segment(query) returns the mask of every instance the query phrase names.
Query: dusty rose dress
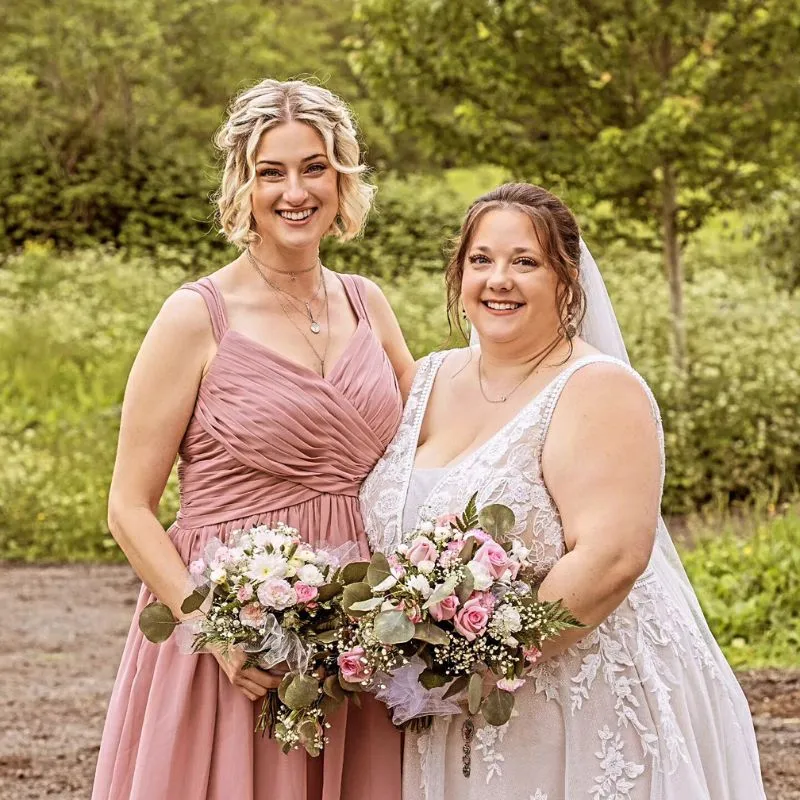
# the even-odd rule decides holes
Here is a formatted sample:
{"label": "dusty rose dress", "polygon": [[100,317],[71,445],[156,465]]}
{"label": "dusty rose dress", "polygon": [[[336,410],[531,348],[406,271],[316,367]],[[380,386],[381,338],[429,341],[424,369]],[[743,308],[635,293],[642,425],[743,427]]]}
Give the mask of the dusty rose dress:
{"label": "dusty rose dress", "polygon": [[[356,540],[366,558],[369,550],[358,505],[359,486],[392,439],[401,417],[401,401],[393,370],[368,322],[361,278],[345,275],[341,279],[359,323],[346,351],[324,379],[228,327],[223,298],[213,282],[207,278],[185,286],[205,298],[219,349],[199,390],[193,414],[180,449],[181,510],[168,533],[186,563],[200,556],[207,541],[236,529],[282,521],[296,527],[314,545],[335,545]],[[172,639],[157,646],[144,639],[137,626],[138,613],[154,597],[143,587],[123,654],[106,721],[95,777],[93,800],[359,800],[400,798],[401,740],[381,704],[367,699],[362,709],[344,706],[331,720],[330,742],[321,758],[310,759],[302,750],[283,755],[273,739],[252,734],[260,703],[247,700],[228,680],[211,655],[182,655]]]}

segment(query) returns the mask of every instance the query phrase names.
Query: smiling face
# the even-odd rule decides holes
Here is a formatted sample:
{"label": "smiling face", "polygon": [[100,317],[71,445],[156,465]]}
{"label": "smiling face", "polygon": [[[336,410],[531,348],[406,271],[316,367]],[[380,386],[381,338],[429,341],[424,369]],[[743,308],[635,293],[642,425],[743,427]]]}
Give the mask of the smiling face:
{"label": "smiling face", "polygon": [[558,277],[546,261],[531,219],[523,212],[510,208],[498,208],[486,212],[477,222],[463,262],[461,297],[465,312],[482,340],[503,343],[515,342],[524,345],[527,340],[540,341],[556,335],[559,325],[557,301]]}
{"label": "smiling face", "polygon": [[281,248],[292,249],[314,248],[331,228],[339,207],[338,174],[328,161],[324,140],[313,127],[299,122],[292,121],[274,126],[262,136],[256,154],[256,177],[252,193],[252,212],[257,233]]}

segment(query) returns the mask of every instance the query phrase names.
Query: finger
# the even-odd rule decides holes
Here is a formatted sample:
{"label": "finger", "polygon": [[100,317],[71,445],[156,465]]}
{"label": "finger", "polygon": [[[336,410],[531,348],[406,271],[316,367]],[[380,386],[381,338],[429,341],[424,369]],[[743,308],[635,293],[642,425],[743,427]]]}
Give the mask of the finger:
{"label": "finger", "polygon": [[261,686],[243,675],[238,676],[238,677],[235,685],[242,690],[250,693],[254,695],[254,698],[262,697],[267,694],[268,689]]}
{"label": "finger", "polygon": [[256,668],[252,668],[242,672],[241,674],[266,689],[277,689],[282,681],[284,676],[275,676]]}

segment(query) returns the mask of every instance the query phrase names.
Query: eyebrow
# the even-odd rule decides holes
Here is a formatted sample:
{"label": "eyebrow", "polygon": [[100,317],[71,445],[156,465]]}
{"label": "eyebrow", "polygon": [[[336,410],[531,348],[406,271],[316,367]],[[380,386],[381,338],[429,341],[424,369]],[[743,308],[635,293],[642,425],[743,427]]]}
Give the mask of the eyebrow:
{"label": "eyebrow", "polygon": [[[511,252],[514,254],[526,252],[533,253],[534,251],[530,248],[522,246],[518,246],[513,248]],[[473,249],[486,253],[491,252],[491,248],[483,245],[479,245]]]}
{"label": "eyebrow", "polygon": [[[301,163],[303,163],[317,159],[322,158],[326,158],[325,154],[318,153],[306,157],[301,160]],[[285,165],[282,163],[284,162],[261,159],[256,164],[256,166],[263,164],[281,166]]]}

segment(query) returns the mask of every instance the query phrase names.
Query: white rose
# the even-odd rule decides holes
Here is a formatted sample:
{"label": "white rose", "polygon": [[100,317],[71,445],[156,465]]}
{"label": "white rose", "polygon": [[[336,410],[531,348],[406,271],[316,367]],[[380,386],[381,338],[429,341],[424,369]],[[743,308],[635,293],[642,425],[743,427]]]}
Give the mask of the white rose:
{"label": "white rose", "polygon": [[515,539],[512,543],[511,554],[517,561],[524,564],[527,560],[530,552],[529,548],[525,547],[520,540]]}
{"label": "white rose", "polygon": [[434,531],[434,537],[437,542],[441,542],[446,540],[450,538],[452,534],[452,529],[449,527],[441,526],[437,526]]}
{"label": "white rose", "polygon": [[306,584],[317,587],[325,583],[325,578],[321,571],[313,564],[307,564],[297,569],[297,577]]}
{"label": "white rose", "polygon": [[258,598],[262,605],[273,608],[277,610],[282,610],[293,605],[297,602],[297,596],[295,591],[287,581],[280,579],[270,579],[259,587],[257,591]]}
{"label": "white rose", "polygon": [[294,558],[306,563],[318,561],[316,562],[328,563],[323,559],[321,559],[317,556],[322,554],[315,553],[312,549],[305,547],[299,547],[295,553]]}
{"label": "white rose", "polygon": [[218,584],[223,582],[227,576],[225,569],[221,567],[219,567],[210,571],[209,579],[213,582]]}
{"label": "white rose", "polygon": [[420,593],[425,600],[432,594],[432,587],[426,578],[422,575],[414,575],[409,579],[408,584],[409,588]]}
{"label": "white rose", "polygon": [[435,529],[434,523],[430,521],[424,521],[418,526],[417,530],[427,535],[433,533]]}
{"label": "white rose", "polygon": [[434,561],[425,560],[417,564],[417,569],[422,573],[426,575],[430,574],[434,571],[435,565]]}
{"label": "white rose", "polygon": [[493,581],[488,569],[484,564],[472,561],[467,564],[467,568],[471,573],[474,580],[474,589],[478,591],[482,591],[490,587]]}

